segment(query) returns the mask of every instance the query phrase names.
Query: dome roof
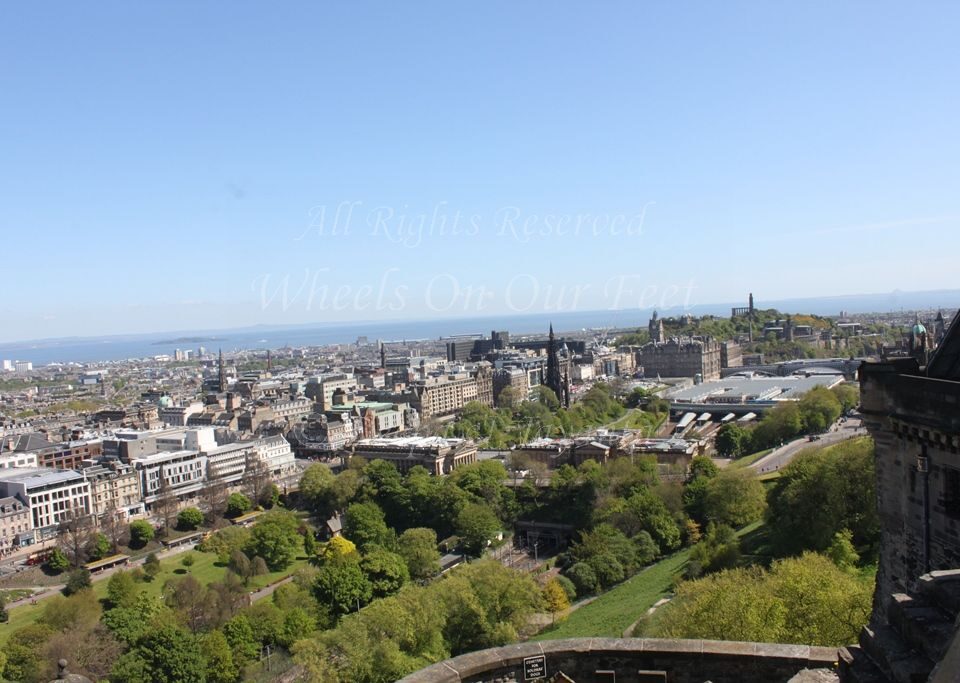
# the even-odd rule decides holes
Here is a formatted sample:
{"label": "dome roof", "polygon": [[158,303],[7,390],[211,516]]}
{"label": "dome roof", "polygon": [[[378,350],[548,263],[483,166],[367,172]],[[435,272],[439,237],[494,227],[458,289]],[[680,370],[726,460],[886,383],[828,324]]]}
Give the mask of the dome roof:
{"label": "dome roof", "polygon": [[923,324],[918,321],[913,327],[913,331],[914,335],[926,334],[926,329]]}

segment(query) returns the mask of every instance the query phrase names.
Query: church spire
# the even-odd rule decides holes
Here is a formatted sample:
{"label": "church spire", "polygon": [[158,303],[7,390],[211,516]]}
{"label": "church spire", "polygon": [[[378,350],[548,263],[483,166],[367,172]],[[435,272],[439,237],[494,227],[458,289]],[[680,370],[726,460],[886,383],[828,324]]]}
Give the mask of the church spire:
{"label": "church spire", "polygon": [[544,384],[553,391],[559,401],[562,403],[564,399],[564,385],[563,378],[561,374],[557,344],[551,322],[550,327],[547,349],[547,358],[546,375]]}
{"label": "church spire", "polygon": [[219,351],[218,366],[218,391],[222,393],[226,390],[226,380],[222,348],[217,351]]}

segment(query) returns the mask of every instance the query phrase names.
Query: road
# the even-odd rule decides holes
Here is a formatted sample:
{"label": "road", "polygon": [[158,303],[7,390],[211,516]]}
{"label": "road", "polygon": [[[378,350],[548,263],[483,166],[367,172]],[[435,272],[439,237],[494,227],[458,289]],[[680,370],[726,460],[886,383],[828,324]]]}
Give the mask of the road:
{"label": "road", "polygon": [[834,424],[828,432],[824,434],[816,441],[809,441],[807,437],[797,439],[775,449],[770,453],[748,466],[760,473],[765,473],[775,471],[787,465],[798,453],[807,448],[831,445],[849,439],[866,434],[859,419],[853,418],[848,418],[843,422]]}

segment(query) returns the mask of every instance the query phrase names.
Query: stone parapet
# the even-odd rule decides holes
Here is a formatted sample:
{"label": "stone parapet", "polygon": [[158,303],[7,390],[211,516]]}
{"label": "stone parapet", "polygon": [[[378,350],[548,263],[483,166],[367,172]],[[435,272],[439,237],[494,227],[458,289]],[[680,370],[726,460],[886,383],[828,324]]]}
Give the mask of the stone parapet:
{"label": "stone parapet", "polygon": [[436,664],[402,679],[401,683],[490,683],[494,681],[525,681],[524,661],[542,656],[547,679],[560,671],[577,682],[602,680],[634,682],[659,676],[670,683],[702,683],[707,680],[717,683],[784,683],[803,669],[836,669],[837,649],[811,646],[703,640],[577,638],[524,643],[468,653]]}

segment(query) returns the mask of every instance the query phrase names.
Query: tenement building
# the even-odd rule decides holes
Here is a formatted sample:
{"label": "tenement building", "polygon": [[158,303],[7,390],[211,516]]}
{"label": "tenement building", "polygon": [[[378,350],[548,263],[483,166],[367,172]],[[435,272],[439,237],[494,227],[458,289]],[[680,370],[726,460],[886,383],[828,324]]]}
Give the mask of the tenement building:
{"label": "tenement building", "polygon": [[710,337],[694,337],[692,338],[671,338],[661,342],[652,341],[641,347],[637,354],[637,364],[641,366],[646,377],[700,377],[704,380],[719,379],[722,365],[721,344]]}

